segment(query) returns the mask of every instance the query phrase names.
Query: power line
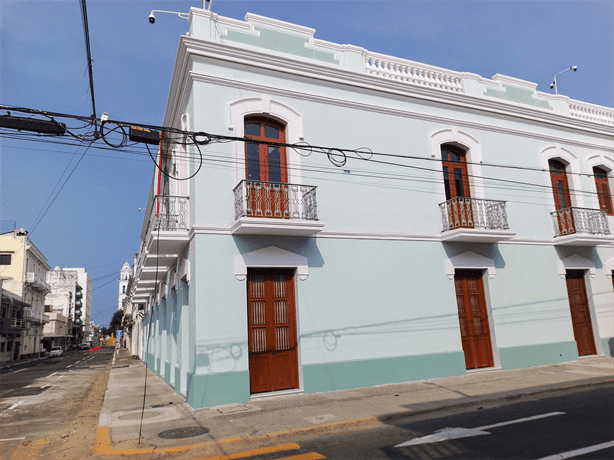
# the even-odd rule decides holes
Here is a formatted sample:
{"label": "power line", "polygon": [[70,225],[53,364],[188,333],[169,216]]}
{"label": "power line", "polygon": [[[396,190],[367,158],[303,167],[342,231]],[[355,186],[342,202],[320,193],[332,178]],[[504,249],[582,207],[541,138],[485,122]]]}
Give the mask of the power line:
{"label": "power line", "polygon": [[94,90],[92,62],[90,43],[89,32],[86,3],[86,0],[81,0],[80,4],[81,8],[83,28],[86,50],[88,71],[89,73],[89,81],[90,91],[92,106],[92,118],[96,120],[96,114]]}

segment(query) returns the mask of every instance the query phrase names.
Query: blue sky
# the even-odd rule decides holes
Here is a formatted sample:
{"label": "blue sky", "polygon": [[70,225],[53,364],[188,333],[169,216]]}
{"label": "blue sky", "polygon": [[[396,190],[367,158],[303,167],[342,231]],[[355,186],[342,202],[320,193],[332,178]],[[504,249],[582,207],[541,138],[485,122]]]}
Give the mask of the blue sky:
{"label": "blue sky", "polygon": [[[614,1],[410,1],[402,2],[366,1],[213,1],[213,12],[240,20],[249,12],[315,28],[315,38],[364,47],[369,50],[454,70],[471,72],[486,77],[502,74],[538,83],[538,90],[548,92],[554,74],[572,65],[578,65],[578,72],[566,72],[558,77],[559,93],[581,101],[613,107],[613,31]],[[106,327],[117,306],[119,269],[138,252],[141,227],[153,170],[150,158],[97,148],[99,141],[91,147],[30,237],[52,266],[85,267],[93,280],[92,315],[95,322]],[[174,16],[159,14],[153,26],[146,20],[152,9],[186,12],[203,4],[199,0],[159,2],[139,1],[87,1],[97,115],[107,111],[111,119],[161,126],[164,115],[179,37],[187,31],[187,21]],[[0,1],[0,104],[87,116],[91,115],[85,48],[79,1]],[[54,188],[74,166],[85,149],[74,147],[0,137],[0,217],[30,231]]]}

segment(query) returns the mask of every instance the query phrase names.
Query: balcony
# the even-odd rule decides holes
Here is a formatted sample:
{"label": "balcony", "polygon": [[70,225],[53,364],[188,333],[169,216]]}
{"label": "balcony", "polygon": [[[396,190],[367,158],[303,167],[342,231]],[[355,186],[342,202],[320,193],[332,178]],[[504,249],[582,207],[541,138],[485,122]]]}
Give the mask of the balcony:
{"label": "balcony", "polygon": [[568,207],[552,212],[551,215],[553,219],[555,231],[554,244],[558,245],[581,246],[595,246],[601,244],[613,243],[614,239],[611,234],[609,227],[606,212],[603,210],[573,207]]}
{"label": "balcony", "polygon": [[291,236],[311,236],[323,230],[324,224],[318,220],[316,196],[316,186],[243,180],[234,188],[234,198],[235,220],[231,227],[231,233],[238,234],[282,235]]}
{"label": "balcony", "polygon": [[139,256],[139,264],[142,260],[140,278],[154,279],[156,270],[160,273],[166,272],[175,261],[188,243],[189,217],[189,198],[177,196],[156,196],[151,205],[149,218],[147,225],[142,252],[143,257]]}
{"label": "balcony", "polygon": [[513,238],[516,232],[510,231],[507,220],[506,205],[505,201],[499,201],[461,197],[457,197],[439,204],[443,226],[441,240],[447,242],[460,242],[493,243]]}
{"label": "balcony", "polygon": [[51,288],[46,282],[46,280],[35,272],[26,272],[26,283],[30,285],[32,289],[40,292],[43,294],[47,294],[51,292]]}

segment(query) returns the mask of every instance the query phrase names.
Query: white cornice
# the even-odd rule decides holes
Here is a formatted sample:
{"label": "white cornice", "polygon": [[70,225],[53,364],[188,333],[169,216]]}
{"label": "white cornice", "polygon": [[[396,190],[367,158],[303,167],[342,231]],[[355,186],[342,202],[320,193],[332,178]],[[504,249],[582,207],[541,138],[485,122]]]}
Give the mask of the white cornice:
{"label": "white cornice", "polygon": [[386,114],[407,118],[411,118],[426,121],[430,121],[441,124],[475,129],[531,138],[554,143],[560,143],[614,153],[614,146],[610,147],[598,144],[579,141],[571,137],[567,138],[537,133],[532,131],[509,128],[465,120],[427,114],[383,106],[379,106],[342,99],[338,99],[285,89],[218,77],[189,72],[190,81],[198,81],[262,93],[335,105],[361,110]]}
{"label": "white cornice", "polygon": [[[195,60],[206,60],[217,61],[227,66],[254,68],[263,73],[272,73],[318,81],[328,84],[337,84],[344,89],[359,90],[380,95],[384,94],[426,101],[509,117],[611,137],[614,131],[612,127],[517,104],[483,98],[390,80],[371,75],[352,72],[322,63],[301,61],[284,55],[276,55],[270,52],[265,53],[254,49],[248,50],[232,44],[222,44],[204,41],[182,36],[180,40],[165,119],[165,125],[169,125],[179,114],[177,110],[180,98],[184,104],[187,95],[191,90],[191,81],[187,78],[189,72],[196,81],[207,81],[234,87],[247,88],[311,100],[333,101],[329,98],[319,97],[313,94],[304,93],[192,73],[190,68]],[[434,119],[484,129],[513,131],[517,134],[524,131],[513,130],[448,118],[429,116]],[[362,107],[380,112],[389,108],[357,103],[349,100],[335,99],[337,105]],[[560,139],[555,137],[541,136],[543,138]],[[419,114],[421,118],[428,118],[423,114]]]}
{"label": "white cornice", "polygon": [[[376,232],[328,231],[324,230],[311,237],[313,238],[371,240],[400,241],[435,242],[441,242],[441,234],[428,234],[412,233],[390,232]],[[552,238],[544,239],[515,238],[505,241],[500,241],[496,244],[503,245],[530,245],[549,246],[554,247],[555,245]],[[194,226],[190,231],[190,237],[199,234],[208,234],[232,236],[231,227],[201,226]],[[610,245],[600,245],[600,247],[614,247],[614,244]]]}

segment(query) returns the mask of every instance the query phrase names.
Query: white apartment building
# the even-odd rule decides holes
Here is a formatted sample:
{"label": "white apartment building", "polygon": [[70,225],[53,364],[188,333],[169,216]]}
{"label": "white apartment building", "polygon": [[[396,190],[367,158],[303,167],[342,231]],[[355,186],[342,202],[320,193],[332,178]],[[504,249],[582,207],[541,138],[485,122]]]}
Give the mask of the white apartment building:
{"label": "white apartment building", "polygon": [[[13,307],[9,308],[8,304],[2,303],[3,311],[7,314],[19,305],[23,311],[19,320],[12,316],[7,323],[7,328],[2,327],[1,342],[6,344],[4,348],[8,360],[38,356],[42,350],[43,326],[49,320],[44,314],[44,303],[45,295],[51,291],[46,281],[46,275],[50,268],[45,257],[27,236],[27,232],[23,228],[14,231],[0,234],[0,276],[3,280],[3,290],[10,292],[6,296],[14,299]],[[3,348],[0,342],[0,350]]]}

